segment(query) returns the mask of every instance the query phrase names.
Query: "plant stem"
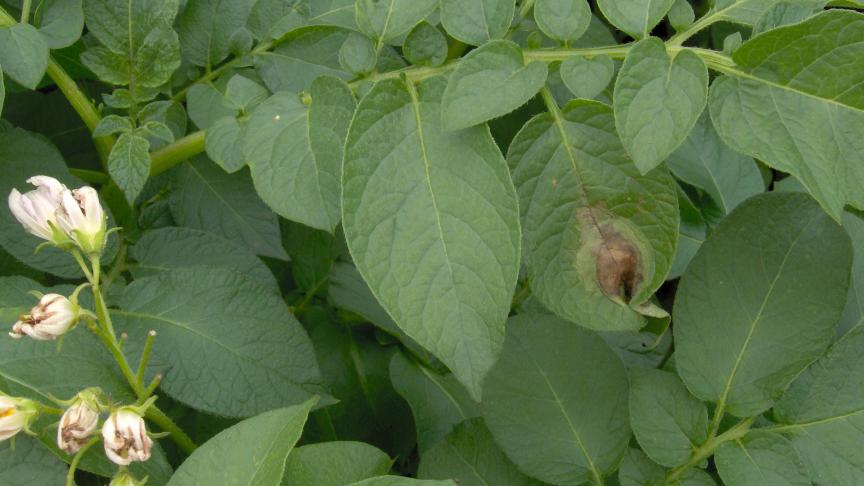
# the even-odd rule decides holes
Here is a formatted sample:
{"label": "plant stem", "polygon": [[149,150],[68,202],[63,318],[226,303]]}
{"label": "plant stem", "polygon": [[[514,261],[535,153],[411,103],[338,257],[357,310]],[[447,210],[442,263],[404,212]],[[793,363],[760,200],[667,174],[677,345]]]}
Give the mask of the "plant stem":
{"label": "plant stem", "polygon": [[140,358],[136,375],[136,380],[142,387],[144,384],[144,377],[150,354],[151,353],[156,334],[157,333],[152,330],[148,332],[144,349]]}
{"label": "plant stem", "polygon": [[163,148],[151,154],[151,166],[150,175],[153,176],[163,173],[174,166],[198,154],[204,152],[205,148],[205,131],[202,130],[186,136]]}
{"label": "plant stem", "polygon": [[666,483],[672,483],[676,480],[687,470],[692,467],[697,465],[712,455],[717,448],[724,443],[741,438],[748,433],[752,424],[756,420],[756,416],[743,420],[722,434],[711,438],[704,444],[694,451],[689,460],[684,464],[675,468],[666,475]]}
{"label": "plant stem", "polygon": [[[209,83],[220,75],[225,71],[237,65],[244,57],[238,57],[224,63],[215,69],[209,70],[202,76],[186,85],[179,91],[172,96],[171,100],[178,103],[185,99],[190,88],[196,84],[203,83]],[[249,54],[253,56],[270,50],[279,44],[269,41],[261,43],[253,49]]]}
{"label": "plant stem", "polygon": [[32,5],[32,0],[24,0],[22,5],[22,9],[20,21],[22,24],[26,24],[29,22],[29,18]]}
{"label": "plant stem", "polygon": [[74,457],[70,464],[66,479],[66,486],[75,486],[74,478],[78,465],[87,451],[100,440],[98,436],[93,438],[81,447]]}

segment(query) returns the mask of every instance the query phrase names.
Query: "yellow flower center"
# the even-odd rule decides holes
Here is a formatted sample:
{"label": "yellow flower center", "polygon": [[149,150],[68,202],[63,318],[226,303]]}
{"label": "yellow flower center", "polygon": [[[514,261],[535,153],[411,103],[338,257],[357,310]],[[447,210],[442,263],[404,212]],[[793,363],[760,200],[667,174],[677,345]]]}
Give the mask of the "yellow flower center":
{"label": "yellow flower center", "polygon": [[0,418],[5,418],[15,414],[16,410],[13,406],[12,408],[8,408],[6,409],[0,410]]}

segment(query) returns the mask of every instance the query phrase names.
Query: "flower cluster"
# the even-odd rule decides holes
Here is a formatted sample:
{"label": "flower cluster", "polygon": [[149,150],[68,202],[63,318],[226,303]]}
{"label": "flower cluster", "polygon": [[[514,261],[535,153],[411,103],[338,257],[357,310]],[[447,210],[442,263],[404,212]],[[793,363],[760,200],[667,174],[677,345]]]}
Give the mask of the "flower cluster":
{"label": "flower cluster", "polygon": [[101,206],[96,190],[87,186],[71,190],[56,179],[46,176],[34,176],[26,181],[37,188],[23,194],[14,188],[11,192],[8,201],[11,212],[29,233],[64,249],[71,250],[76,248],[91,256],[101,254],[104,247],[106,236],[106,216]]}

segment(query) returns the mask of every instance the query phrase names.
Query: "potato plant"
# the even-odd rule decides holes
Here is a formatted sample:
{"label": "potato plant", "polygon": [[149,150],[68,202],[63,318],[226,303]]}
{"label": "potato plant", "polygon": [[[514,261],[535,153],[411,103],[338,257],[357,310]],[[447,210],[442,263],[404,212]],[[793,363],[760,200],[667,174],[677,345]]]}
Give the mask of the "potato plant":
{"label": "potato plant", "polygon": [[0,485],[527,486],[541,485],[704,486],[861,486],[864,480],[864,79],[864,2],[844,0],[0,0],[0,192],[9,199],[0,211],[0,317],[9,330],[0,337]]}

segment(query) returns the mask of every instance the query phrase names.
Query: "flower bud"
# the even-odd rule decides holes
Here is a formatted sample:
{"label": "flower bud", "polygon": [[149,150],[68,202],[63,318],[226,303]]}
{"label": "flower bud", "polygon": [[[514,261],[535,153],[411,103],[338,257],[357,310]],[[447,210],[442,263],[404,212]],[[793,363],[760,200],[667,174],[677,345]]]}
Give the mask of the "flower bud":
{"label": "flower bud", "polygon": [[58,426],[57,443],[59,448],[69,454],[74,454],[86,443],[97,427],[99,419],[99,407],[95,400],[80,393],[74,403],[64,413]]}
{"label": "flower bud", "polygon": [[34,176],[26,181],[38,188],[22,195],[17,189],[13,189],[9,195],[8,202],[11,211],[14,216],[23,226],[26,231],[40,238],[59,244],[68,243],[68,238],[58,229],[57,212],[60,206],[62,193],[68,189],[56,179],[46,176]]}
{"label": "flower bud", "polygon": [[64,334],[77,322],[79,315],[79,307],[64,296],[57,294],[45,294],[37,305],[31,309],[29,314],[22,315],[13,326],[10,336],[17,339],[25,335],[37,340],[52,340]]}
{"label": "flower bud", "polygon": [[61,193],[60,205],[57,214],[57,220],[60,227],[67,235],[71,239],[88,255],[97,255],[101,253],[104,246],[106,233],[106,217],[98,197],[96,190],[91,187],[85,186],[72,191],[66,190]]}
{"label": "flower bud", "polygon": [[124,469],[118,472],[112,480],[108,486],[143,486],[147,483],[146,478],[140,481],[134,478],[129,472]]}
{"label": "flower bud", "polygon": [[129,465],[134,461],[145,461],[150,458],[152,441],[147,434],[144,419],[129,407],[124,407],[115,411],[103,425],[102,432],[105,452],[109,459],[116,464],[123,466]]}
{"label": "flower bud", "polygon": [[0,441],[7,440],[23,430],[27,430],[30,423],[35,419],[38,414],[38,408],[36,404],[30,400],[5,396],[0,395]]}

